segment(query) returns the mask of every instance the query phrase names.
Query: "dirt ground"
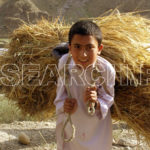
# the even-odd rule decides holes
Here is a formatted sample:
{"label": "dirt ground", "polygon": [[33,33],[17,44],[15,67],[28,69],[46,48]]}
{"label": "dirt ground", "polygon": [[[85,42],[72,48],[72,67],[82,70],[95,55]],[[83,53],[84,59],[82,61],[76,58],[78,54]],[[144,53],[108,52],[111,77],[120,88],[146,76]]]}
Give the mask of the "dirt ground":
{"label": "dirt ground", "polygon": [[49,20],[56,17],[60,16],[60,19],[64,19],[68,22],[74,22],[81,18],[97,17],[105,13],[110,10],[112,10],[116,8],[121,12],[123,12],[138,11],[140,14],[149,18],[150,16],[150,4],[149,0],[143,0],[139,1],[135,0],[123,0],[125,1],[119,0],[107,0],[54,0],[4,0],[0,0],[0,37],[4,37],[7,38],[12,34],[13,30],[17,28],[21,25],[25,23],[35,23],[43,17]]}
{"label": "dirt ground", "polygon": [[[23,122],[14,122],[10,124],[1,124],[0,127],[0,150],[54,150],[56,149],[55,138],[55,123],[54,121],[46,122],[39,122],[25,121]],[[28,145],[23,145],[18,142],[18,134],[22,132],[23,132],[27,134],[30,138],[31,139],[31,143]]]}
{"label": "dirt ground", "polygon": [[[0,124],[0,150],[56,150],[55,128],[56,124],[55,123],[55,118],[51,120],[46,122],[35,122],[31,121],[15,122],[8,124]],[[113,133],[114,137],[113,142],[113,149],[111,150],[149,150],[150,148],[148,147],[143,143],[139,143],[139,145],[137,145],[137,141],[134,133],[130,130],[128,130],[126,125],[124,124],[120,124],[116,123],[114,124],[113,125]],[[28,145],[23,145],[18,142],[18,136],[20,132],[24,132],[25,133],[30,137],[31,141],[32,142]]]}

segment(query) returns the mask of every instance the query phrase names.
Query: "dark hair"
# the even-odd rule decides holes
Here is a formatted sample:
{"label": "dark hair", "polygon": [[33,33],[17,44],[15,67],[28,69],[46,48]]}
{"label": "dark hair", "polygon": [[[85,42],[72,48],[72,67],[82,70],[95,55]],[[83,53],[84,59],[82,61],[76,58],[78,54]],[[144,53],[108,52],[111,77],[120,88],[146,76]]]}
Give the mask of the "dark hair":
{"label": "dark hair", "polygon": [[102,40],[102,34],[100,29],[98,25],[91,21],[87,20],[83,20],[79,21],[72,25],[72,26],[69,32],[69,37],[68,41],[69,39],[69,44],[71,44],[71,42],[73,38],[73,37],[75,34],[86,35],[91,35],[95,37],[98,42],[99,46],[101,44]]}

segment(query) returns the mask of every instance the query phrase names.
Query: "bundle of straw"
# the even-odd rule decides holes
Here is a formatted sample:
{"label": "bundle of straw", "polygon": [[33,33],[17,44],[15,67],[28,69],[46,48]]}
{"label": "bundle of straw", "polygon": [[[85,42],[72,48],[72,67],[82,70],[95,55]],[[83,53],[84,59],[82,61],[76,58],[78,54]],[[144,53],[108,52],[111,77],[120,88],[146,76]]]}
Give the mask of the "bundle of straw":
{"label": "bundle of straw", "polygon": [[11,41],[8,46],[8,51],[3,53],[0,57],[1,65],[1,93],[4,93],[6,97],[10,98],[10,99],[15,101],[24,114],[28,114],[34,116],[42,116],[42,118],[46,118],[53,114],[55,108],[53,104],[53,100],[55,99],[56,91],[56,83],[58,74],[57,71],[57,60],[52,57],[52,49],[61,42],[67,40],[67,35],[69,28],[67,25],[59,23],[59,20],[56,20],[50,23],[46,20],[42,20],[42,21],[35,25],[27,25],[25,24],[18,29],[14,31],[12,36]]}
{"label": "bundle of straw", "polygon": [[[149,43],[150,31],[150,20],[149,20],[138,15],[134,15],[133,13],[117,14],[112,13],[111,15],[103,17],[94,18],[90,18],[100,26],[103,34],[103,40],[104,48],[101,55],[113,64],[117,73],[115,91],[115,108],[112,114],[113,118],[117,120],[123,120],[139,135],[143,135],[148,144],[150,143],[150,126],[149,122],[150,118],[150,86],[148,80],[148,70],[150,67],[150,53],[146,50],[145,43]],[[9,50],[0,58],[1,62],[1,69],[4,64],[17,64],[18,68],[15,66],[11,66],[16,72],[8,70],[10,66],[6,66],[1,70],[5,70],[9,77],[12,76],[11,80],[5,77],[1,78],[4,84],[17,83],[17,85],[8,87],[1,83],[2,91],[6,96],[15,101],[24,113],[32,115],[53,113],[53,101],[55,97],[56,84],[55,83],[58,75],[55,67],[51,68],[45,73],[46,64],[57,64],[57,60],[52,55],[52,49],[58,44],[67,40],[70,25],[57,21],[50,22],[43,20],[35,25],[23,25],[13,33],[11,41],[9,45]],[[37,84],[37,78],[44,82],[41,85]],[[30,64],[28,67],[22,68],[22,64]],[[31,64],[39,64],[40,67],[31,66]],[[17,80],[23,76],[23,85],[22,80]],[[32,74],[29,79],[29,73],[33,73]],[[38,69],[40,72],[40,76],[37,72]],[[43,81],[43,76],[45,76],[45,80]],[[4,72],[0,74],[4,76]],[[47,82],[49,81],[55,81],[53,82]]]}
{"label": "bundle of straw", "polygon": [[138,137],[142,134],[149,145],[150,143],[150,126],[149,122],[150,118],[150,85],[149,80],[150,74],[149,76],[150,62],[150,53],[145,46],[145,43],[150,43],[149,36],[150,38],[150,20],[149,20],[138,15],[133,15],[133,13],[127,13],[123,14],[117,13],[112,15],[99,18],[95,18],[94,21],[101,27],[104,39],[103,41],[104,47],[102,52],[102,56],[111,62],[114,66],[116,70],[117,75],[116,75],[115,98],[114,112],[112,113],[112,117],[116,120],[123,120],[134,130]]}

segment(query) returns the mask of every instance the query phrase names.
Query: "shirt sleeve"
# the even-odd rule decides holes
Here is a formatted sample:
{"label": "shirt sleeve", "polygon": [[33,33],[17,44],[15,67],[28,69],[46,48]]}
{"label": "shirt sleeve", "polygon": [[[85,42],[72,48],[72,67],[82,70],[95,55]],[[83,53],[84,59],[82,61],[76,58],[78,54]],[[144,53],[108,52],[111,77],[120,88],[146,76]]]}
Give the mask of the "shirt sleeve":
{"label": "shirt sleeve", "polygon": [[114,92],[115,78],[115,74],[116,74],[114,69],[112,66],[108,72],[108,75],[105,74],[105,82],[99,87],[98,88],[98,92],[97,90],[98,96],[98,100],[100,104],[100,114],[102,114],[98,116],[100,116],[100,119],[104,119],[107,115],[108,112],[114,101]]}
{"label": "shirt sleeve", "polygon": [[[63,107],[65,99],[67,98],[67,94],[65,86],[63,81],[63,77],[61,77],[60,73],[58,79],[57,84],[56,97],[54,101],[54,105],[56,106],[56,115],[58,115],[62,113],[64,113]],[[64,64],[65,58],[67,56],[61,56],[63,57],[59,60],[58,67],[59,72],[61,69],[63,69],[63,67],[65,63]]]}

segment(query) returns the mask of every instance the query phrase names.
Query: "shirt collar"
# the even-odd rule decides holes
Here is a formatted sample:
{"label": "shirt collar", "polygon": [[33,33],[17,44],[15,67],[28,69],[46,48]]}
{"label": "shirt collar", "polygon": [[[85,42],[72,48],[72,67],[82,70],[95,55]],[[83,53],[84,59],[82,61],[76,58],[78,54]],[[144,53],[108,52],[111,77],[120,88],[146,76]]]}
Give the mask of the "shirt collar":
{"label": "shirt collar", "polygon": [[[80,69],[78,65],[76,65],[73,59],[74,58],[71,58],[70,67],[70,69],[78,69],[76,70]],[[88,66],[88,70],[89,70],[93,69],[96,65],[97,59],[89,68]]]}

